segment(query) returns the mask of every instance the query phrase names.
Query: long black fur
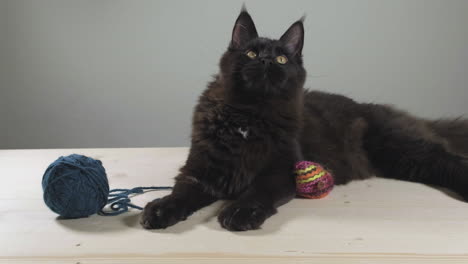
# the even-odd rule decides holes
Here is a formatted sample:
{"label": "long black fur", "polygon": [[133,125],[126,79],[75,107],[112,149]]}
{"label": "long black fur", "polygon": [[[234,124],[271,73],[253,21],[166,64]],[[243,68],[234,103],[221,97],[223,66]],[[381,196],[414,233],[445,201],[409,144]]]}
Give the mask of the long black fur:
{"label": "long black fur", "polygon": [[[238,231],[257,229],[267,218],[276,213],[276,208],[295,197],[293,165],[298,160],[312,160],[322,164],[333,172],[336,184],[344,184],[356,179],[365,179],[374,175],[436,185],[452,189],[468,200],[468,121],[461,119],[432,121],[420,119],[386,105],[362,104],[340,95],[304,90],[306,72],[302,60],[302,50],[304,35],[302,20],[295,22],[279,40],[258,37],[255,26],[249,14],[244,8],[236,21],[232,34],[232,41],[220,61],[220,71],[202,94],[194,111],[190,153],[185,164],[181,169],[171,194],[159,200],[148,203],[141,218],[141,225],[148,229],[165,228],[185,219],[195,211],[220,199],[230,199],[235,201],[225,207],[218,216],[221,226],[229,230]],[[276,62],[275,57],[285,55],[289,61],[284,65]],[[249,50],[254,51],[258,56],[250,59],[246,54]]]}

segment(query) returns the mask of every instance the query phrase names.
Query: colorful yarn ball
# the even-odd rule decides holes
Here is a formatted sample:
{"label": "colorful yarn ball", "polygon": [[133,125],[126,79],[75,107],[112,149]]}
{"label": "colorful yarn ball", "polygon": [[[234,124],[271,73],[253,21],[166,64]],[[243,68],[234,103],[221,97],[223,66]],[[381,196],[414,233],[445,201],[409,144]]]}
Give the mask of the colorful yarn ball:
{"label": "colorful yarn ball", "polygon": [[333,188],[334,184],[334,180],[332,174],[325,169],[320,164],[308,161],[301,161],[296,163],[295,167],[296,183],[296,193],[300,196],[306,198],[315,199],[319,199],[324,197],[330,193]]}
{"label": "colorful yarn ball", "polygon": [[81,155],[73,154],[68,156],[59,158],[50,165],[45,172],[42,179],[43,197],[46,204],[51,210],[58,214],[63,218],[79,218],[88,216],[99,212],[107,203],[109,192],[109,185],[105,170],[100,161]]}

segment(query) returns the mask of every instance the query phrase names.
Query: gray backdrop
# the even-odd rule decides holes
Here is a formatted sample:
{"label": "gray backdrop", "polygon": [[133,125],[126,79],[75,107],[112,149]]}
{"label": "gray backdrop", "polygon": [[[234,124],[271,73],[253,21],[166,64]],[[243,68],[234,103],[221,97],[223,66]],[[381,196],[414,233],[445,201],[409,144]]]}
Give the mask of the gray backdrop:
{"label": "gray backdrop", "polygon": [[[189,146],[191,113],[198,96],[217,69],[218,59],[228,44],[233,24],[244,1],[205,0],[201,1],[122,1],[0,0],[0,148],[136,147],[171,146]],[[382,1],[370,0],[264,1],[245,1],[261,35],[277,38],[296,20],[306,13],[305,66],[308,71],[307,87],[348,95],[359,101],[366,101],[390,103],[424,117],[434,118],[468,114],[468,0],[402,0]]]}

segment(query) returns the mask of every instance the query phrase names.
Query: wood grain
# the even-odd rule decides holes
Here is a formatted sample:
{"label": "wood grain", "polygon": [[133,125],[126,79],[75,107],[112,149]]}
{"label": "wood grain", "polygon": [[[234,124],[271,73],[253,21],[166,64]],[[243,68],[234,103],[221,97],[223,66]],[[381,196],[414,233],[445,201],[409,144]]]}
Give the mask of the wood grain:
{"label": "wood grain", "polygon": [[[178,169],[185,161],[188,148],[142,148],[137,149],[12,150],[0,150],[0,183],[2,187],[0,194],[0,263],[170,263],[365,263],[468,263],[468,205],[444,192],[425,185],[384,179],[373,179],[336,187],[328,197],[320,200],[296,199],[279,209],[279,213],[268,220],[261,230],[234,233],[223,230],[216,221],[216,215],[224,203],[218,202],[194,214],[187,220],[165,230],[150,231],[144,230],[138,224],[139,211],[134,211],[115,217],[92,216],[84,219],[60,220],[42,202],[41,178],[46,167],[59,156],[78,153],[101,159],[107,171],[112,188],[158,185],[171,185]],[[135,198],[134,202],[141,205],[157,197],[167,194],[167,190],[147,193]]]}

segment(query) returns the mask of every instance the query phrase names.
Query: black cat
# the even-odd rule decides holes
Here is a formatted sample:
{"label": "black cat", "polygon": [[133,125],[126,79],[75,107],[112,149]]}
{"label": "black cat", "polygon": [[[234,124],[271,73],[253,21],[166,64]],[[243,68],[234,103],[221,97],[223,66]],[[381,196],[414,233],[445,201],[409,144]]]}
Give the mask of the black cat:
{"label": "black cat", "polygon": [[361,104],[343,96],[314,91],[306,91],[303,87],[306,74],[302,60],[304,34],[303,21],[297,21],[277,40],[258,37],[255,26],[249,14],[244,8],[236,21],[232,34],[232,41],[220,61],[220,72],[201,95],[193,116],[191,148],[186,163],[181,169],[171,194],[159,200],[148,203],[144,210],[141,220],[142,227],[149,229],[165,228],[185,219],[195,211],[220,199],[230,199],[235,201],[222,210],[218,217],[220,224],[226,229],[236,231],[256,229],[270,216],[276,213],[276,208],[295,197],[295,185],[293,167],[297,160],[311,160],[322,164],[333,172],[336,184],[343,184],[355,179],[364,179],[375,175],[431,184],[449,188],[459,193],[463,198],[468,199],[468,120],[450,120],[430,121],[419,119],[385,105]]}

